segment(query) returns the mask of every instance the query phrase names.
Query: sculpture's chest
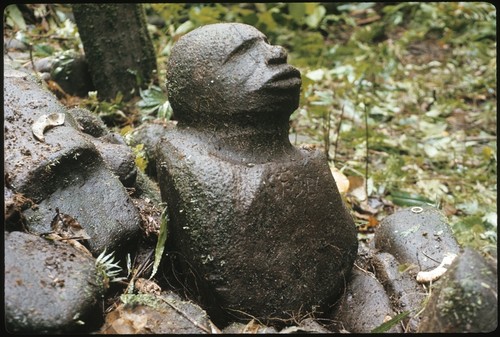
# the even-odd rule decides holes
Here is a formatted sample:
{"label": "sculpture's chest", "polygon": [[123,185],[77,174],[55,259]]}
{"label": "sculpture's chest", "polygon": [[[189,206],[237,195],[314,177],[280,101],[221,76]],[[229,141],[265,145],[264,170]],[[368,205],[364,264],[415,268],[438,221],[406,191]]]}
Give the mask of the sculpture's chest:
{"label": "sculpture's chest", "polygon": [[168,174],[173,177],[170,188],[176,191],[184,208],[190,208],[194,211],[217,212],[221,214],[235,214],[253,216],[273,210],[277,213],[292,215],[296,212],[314,208],[318,205],[328,206],[337,199],[338,193],[327,164],[318,157],[306,154],[302,157],[292,160],[278,161],[261,164],[238,164],[226,161],[207,154],[199,154],[176,159],[172,158]]}

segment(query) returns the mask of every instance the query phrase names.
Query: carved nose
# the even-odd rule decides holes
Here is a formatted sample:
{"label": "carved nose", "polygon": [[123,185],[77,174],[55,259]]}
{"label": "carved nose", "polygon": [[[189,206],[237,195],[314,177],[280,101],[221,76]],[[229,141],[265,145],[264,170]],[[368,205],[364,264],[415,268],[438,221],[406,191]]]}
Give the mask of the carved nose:
{"label": "carved nose", "polygon": [[286,63],[287,57],[287,53],[286,51],[283,47],[279,46],[272,46],[268,57],[266,61],[267,64],[279,64]]}

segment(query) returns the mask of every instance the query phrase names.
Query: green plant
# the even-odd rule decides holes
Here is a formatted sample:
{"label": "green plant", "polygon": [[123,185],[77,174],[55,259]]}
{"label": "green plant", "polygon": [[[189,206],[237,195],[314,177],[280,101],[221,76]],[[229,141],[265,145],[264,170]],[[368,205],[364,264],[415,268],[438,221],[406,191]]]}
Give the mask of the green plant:
{"label": "green plant", "polygon": [[147,119],[152,114],[156,114],[157,118],[169,120],[172,115],[172,109],[168,100],[166,93],[159,87],[154,85],[144,90],[140,90],[140,94],[141,100],[137,102],[137,106],[144,117],[142,119]]}
{"label": "green plant", "polygon": [[155,250],[155,255],[153,267],[153,270],[150,276],[150,279],[156,274],[162,258],[168,233],[168,207],[166,206],[163,211],[161,215],[161,220],[160,231],[158,236],[157,243]]}
{"label": "green plant", "polygon": [[105,288],[108,288],[110,282],[118,282],[122,281],[126,279],[125,277],[117,277],[122,270],[122,269],[115,260],[114,251],[106,255],[106,248],[97,258],[95,262],[96,269],[101,277],[102,284],[104,284]]}
{"label": "green plant", "polygon": [[133,116],[127,116],[129,115],[123,111],[130,111],[129,103],[123,102],[123,96],[119,91],[115,98],[109,101],[99,100],[97,91],[89,91],[88,98],[81,101],[80,105],[84,107],[93,112],[103,119],[104,122],[109,125],[113,125],[124,121],[125,123]]}
{"label": "green plant", "polygon": [[26,30],[27,27],[24,19],[22,14],[17,5],[7,5],[4,11],[4,22],[9,26],[13,28],[17,28],[21,30]]}
{"label": "green plant", "polygon": [[394,326],[400,322],[410,314],[410,311],[405,311],[398,314],[388,321],[375,328],[370,332],[375,333],[382,333],[386,332],[392,328]]}

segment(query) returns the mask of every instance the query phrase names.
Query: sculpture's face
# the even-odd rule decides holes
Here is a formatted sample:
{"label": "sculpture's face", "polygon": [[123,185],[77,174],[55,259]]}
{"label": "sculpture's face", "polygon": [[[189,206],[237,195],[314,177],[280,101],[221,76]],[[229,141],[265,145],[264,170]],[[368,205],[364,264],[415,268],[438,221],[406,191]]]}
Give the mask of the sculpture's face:
{"label": "sculpture's face", "polygon": [[175,112],[181,121],[185,116],[187,121],[217,115],[222,120],[254,118],[264,115],[285,114],[287,118],[298,106],[301,81],[299,71],[286,63],[287,53],[282,47],[269,45],[265,36],[255,28],[242,24],[216,24],[202,27],[186,35],[175,45],[170,58],[167,77],[169,97]]}
{"label": "sculpture's face", "polygon": [[[240,34],[241,26],[233,26],[229,28],[234,31],[234,37],[227,57],[220,68],[215,73],[224,86],[228,85],[228,91],[234,88],[235,94],[233,104],[244,109],[251,107],[260,110],[280,110],[284,105],[288,106],[299,96],[301,81],[299,71],[286,63],[287,53],[282,47],[269,45],[265,36],[255,29],[245,29],[246,34]],[[293,104],[293,111],[297,104]]]}

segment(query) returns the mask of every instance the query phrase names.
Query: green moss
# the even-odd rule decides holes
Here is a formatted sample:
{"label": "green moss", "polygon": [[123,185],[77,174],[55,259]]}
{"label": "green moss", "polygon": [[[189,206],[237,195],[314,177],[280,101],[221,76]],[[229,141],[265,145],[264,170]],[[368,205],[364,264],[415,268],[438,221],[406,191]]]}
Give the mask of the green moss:
{"label": "green moss", "polygon": [[122,294],[119,299],[126,305],[130,306],[143,305],[151,307],[156,309],[160,309],[166,307],[163,301],[155,296],[150,294]]}

